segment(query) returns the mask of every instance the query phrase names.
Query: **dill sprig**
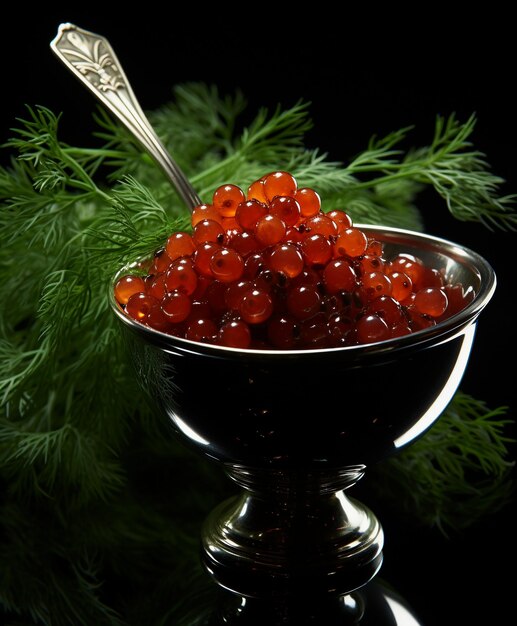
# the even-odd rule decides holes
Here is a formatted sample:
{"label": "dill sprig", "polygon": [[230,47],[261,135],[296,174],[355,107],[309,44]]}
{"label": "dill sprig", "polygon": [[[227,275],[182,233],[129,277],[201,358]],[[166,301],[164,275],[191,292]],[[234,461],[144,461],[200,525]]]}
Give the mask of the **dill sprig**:
{"label": "dill sprig", "polygon": [[481,401],[459,391],[438,421],[425,436],[382,465],[382,469],[375,473],[375,489],[396,489],[399,498],[398,502],[409,515],[416,516],[422,524],[438,527],[444,534],[471,526],[481,519],[496,512],[509,503],[515,492],[515,484],[512,476],[513,462],[507,460],[508,453],[507,444],[513,441],[507,436],[507,428],[512,422],[507,415],[507,406],[491,410]]}
{"label": "dill sprig", "polygon": [[347,169],[355,175],[374,172],[378,174],[373,179],[356,183],[352,188],[364,189],[404,179],[431,186],[444,200],[452,215],[462,221],[479,221],[488,227],[515,228],[517,220],[514,208],[515,194],[500,196],[499,190],[505,179],[491,173],[484,154],[473,148],[470,138],[475,128],[476,119],[474,115],[462,124],[452,114],[449,118],[437,117],[433,139],[429,146],[412,150],[405,154],[394,148],[406,139],[408,129],[397,131],[379,140],[372,139],[367,149],[351,162]]}
{"label": "dill sprig", "polygon": [[[225,481],[207,462],[185,451],[167,436],[136,382],[106,296],[111,277],[123,264],[151,253],[163,243],[170,232],[188,227],[188,214],[162,174],[122,127],[101,111],[96,112],[96,147],[70,146],[60,137],[60,117],[44,107],[27,108],[27,119],[18,120],[7,145],[12,161],[0,170],[0,300],[2,307],[0,318],[0,480],[5,488],[0,513],[0,602],[9,619],[40,624],[161,624],[166,617],[158,614],[157,590],[150,581],[163,580],[163,598],[175,587],[180,598],[185,564],[195,559],[199,522],[228,489]],[[499,195],[502,181],[490,173],[484,157],[469,144],[475,120],[438,119],[431,145],[404,153],[400,147],[409,136],[409,128],[373,141],[347,164],[331,161],[320,150],[306,148],[304,135],[311,125],[306,102],[269,112],[262,108],[246,125],[241,120],[246,106],[242,94],[221,97],[216,88],[203,85],[176,86],[173,102],[149,114],[153,124],[204,198],[225,180],[246,186],[265,171],[281,168],[292,171],[301,184],[317,187],[327,209],[347,207],[356,222],[375,223],[421,229],[422,216],[416,205],[421,189],[433,187],[456,217],[511,228],[516,222],[511,197]],[[387,464],[385,494],[409,500],[413,514],[446,529],[486,514],[473,493],[491,494],[500,504],[508,483],[503,409],[489,410],[477,401],[459,395],[441,421],[419,442]],[[129,589],[107,605],[104,586]],[[461,498],[466,516],[458,518],[451,505]],[[484,489],[478,477],[501,486],[500,492]],[[139,599],[130,591],[141,588]]]}

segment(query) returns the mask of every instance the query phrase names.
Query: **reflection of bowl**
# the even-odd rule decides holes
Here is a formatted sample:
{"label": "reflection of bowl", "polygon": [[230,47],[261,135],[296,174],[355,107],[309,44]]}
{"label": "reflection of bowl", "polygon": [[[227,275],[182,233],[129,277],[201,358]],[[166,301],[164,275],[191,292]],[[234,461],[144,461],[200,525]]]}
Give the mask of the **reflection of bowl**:
{"label": "reflection of bowl", "polygon": [[177,431],[209,456],[225,463],[268,468],[326,468],[370,463],[403,446],[424,432],[441,413],[455,392],[466,365],[473,339],[476,318],[492,296],[495,286],[495,275],[488,263],[476,253],[441,239],[398,229],[365,226],[361,228],[383,242],[387,257],[403,252],[413,254],[432,266],[443,270],[448,280],[475,289],[476,297],[464,310],[437,325],[400,338],[367,345],[302,351],[240,350],[197,343],[163,334],[133,321],[120,310],[112,298],[112,305],[127,332],[143,384],[159,403]]}

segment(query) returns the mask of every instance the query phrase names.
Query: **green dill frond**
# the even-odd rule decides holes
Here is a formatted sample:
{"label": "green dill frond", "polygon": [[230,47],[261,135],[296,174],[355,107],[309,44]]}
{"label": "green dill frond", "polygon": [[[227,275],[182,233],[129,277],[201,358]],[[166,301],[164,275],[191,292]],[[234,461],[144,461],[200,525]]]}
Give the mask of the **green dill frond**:
{"label": "green dill frond", "polygon": [[32,349],[25,347],[22,342],[10,341],[5,337],[0,337],[0,358],[6,366],[6,370],[0,381],[0,404],[7,408],[10,399],[18,393],[20,388],[30,376],[32,376],[39,371],[43,364],[46,356],[46,346],[39,346]]}
{"label": "green dill frond", "polygon": [[126,176],[113,190],[109,205],[103,213],[95,218],[84,233],[83,242],[84,248],[91,257],[94,262],[103,264],[102,280],[106,281],[125,264],[148,256],[164,245],[168,236],[173,232],[190,228],[189,214],[185,213],[174,216],[176,209],[167,210],[149,189],[132,177]]}
{"label": "green dill frond", "polygon": [[16,134],[8,140],[6,147],[18,151],[18,160],[27,162],[32,168],[32,187],[39,191],[47,189],[76,190],[85,194],[103,197],[103,193],[94,181],[88,171],[88,166],[92,161],[97,161],[99,156],[95,151],[87,150],[75,150],[58,139],[59,117],[45,107],[39,106],[35,108],[28,107],[29,119],[19,120],[21,126],[12,130]]}
{"label": "green dill frond", "polygon": [[304,134],[312,128],[312,122],[308,114],[309,103],[300,101],[289,109],[283,110],[279,105],[271,115],[267,108],[261,108],[249,127],[244,129],[237,144],[237,151],[245,158],[250,158],[264,162],[284,162],[291,156],[293,148],[298,149],[304,147]]}
{"label": "green dill frond", "polygon": [[491,410],[481,401],[461,392],[457,392],[450,405],[425,436],[382,465],[376,473],[380,493],[389,494],[399,499],[405,510],[414,515],[424,524],[438,527],[444,532],[466,528],[507,505],[515,493],[515,485],[511,471],[514,464],[508,459],[510,439],[507,434],[507,427],[510,423],[505,406]]}
{"label": "green dill frond", "polygon": [[413,127],[407,127],[390,133],[384,137],[379,138],[372,136],[369,141],[367,149],[355,156],[348,165],[348,169],[352,172],[360,173],[371,172],[386,172],[393,168],[397,169],[400,162],[400,157],[404,156],[404,150],[395,147],[404,141]]}
{"label": "green dill frond", "polygon": [[287,164],[286,169],[294,175],[301,187],[310,187],[318,190],[318,193],[325,199],[333,194],[344,190],[350,185],[355,182],[355,178],[344,168],[341,163],[329,160],[327,154],[321,153],[318,149],[298,151],[291,156],[290,160]]}
{"label": "green dill frond", "polygon": [[[102,441],[89,435],[70,424],[66,424],[52,431],[38,432],[28,432],[15,428],[5,420],[0,422],[0,461],[2,465],[4,477],[9,480],[11,494],[23,499],[42,496],[57,499],[65,498],[69,506],[74,506],[78,501],[83,508],[89,503],[108,499],[125,484],[122,468],[111,458]],[[6,442],[11,443],[7,448]]]}
{"label": "green dill frond", "polygon": [[347,165],[347,170],[355,176],[369,173],[369,179],[351,185],[351,189],[375,188],[379,184],[396,183],[403,179],[431,186],[444,200],[452,216],[463,221],[478,221],[489,227],[496,226],[505,229],[514,229],[517,223],[517,214],[515,210],[516,195],[500,195],[500,189],[505,180],[491,173],[484,154],[472,148],[471,138],[477,120],[473,114],[465,123],[461,123],[452,115],[446,119],[437,116],[433,140],[429,146],[412,150],[405,154],[392,148],[405,137],[407,129],[389,135],[385,138],[371,142],[366,150]]}
{"label": "green dill frond", "polygon": [[0,509],[0,526],[3,532],[2,548],[0,552],[0,606],[5,624],[11,624],[46,626],[69,626],[73,624],[94,624],[100,626],[123,626],[127,624],[112,607],[108,606],[100,597],[99,590],[105,577],[102,568],[102,562],[93,550],[88,551],[69,545],[63,520],[47,508],[32,509],[22,505],[8,503]]}
{"label": "green dill frond", "polygon": [[4,146],[16,150],[18,155],[18,159],[29,162],[36,167],[40,162],[49,153],[49,149],[56,148],[57,140],[57,132],[60,116],[55,115],[52,111],[45,107],[41,106],[34,107],[26,106],[28,117],[24,119],[18,118],[17,120],[22,126],[10,129],[14,132],[14,136],[10,138]]}
{"label": "green dill frond", "polygon": [[209,167],[191,177],[192,182],[199,191],[201,197],[210,197],[216,187],[226,181],[241,185],[245,188],[264,173],[280,167],[285,169],[292,160],[305,151],[303,144],[304,133],[311,127],[312,123],[308,115],[308,107],[306,103],[299,102],[291,108],[283,110],[279,107],[271,113],[265,108],[260,109],[255,118],[232,142],[226,149],[224,155]]}
{"label": "green dill frond", "polygon": [[166,105],[150,113],[149,119],[168,149],[179,158],[186,167],[204,158],[207,153],[216,152],[220,155],[232,152],[237,121],[248,105],[243,95],[239,90],[233,95],[222,96],[216,86],[196,83],[175,86],[173,93],[173,102]]}

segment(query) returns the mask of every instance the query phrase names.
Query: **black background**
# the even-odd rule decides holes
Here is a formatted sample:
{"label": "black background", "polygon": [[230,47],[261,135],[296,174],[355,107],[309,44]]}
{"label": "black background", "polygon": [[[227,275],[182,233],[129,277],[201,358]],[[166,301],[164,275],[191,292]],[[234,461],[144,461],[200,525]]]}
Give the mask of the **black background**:
{"label": "black background", "polygon": [[[24,114],[24,103],[45,105],[57,112],[64,111],[62,138],[71,143],[89,137],[94,100],[48,49],[60,23],[68,21],[109,38],[144,109],[156,107],[170,98],[172,84],[189,81],[216,83],[224,94],[241,88],[254,111],[260,106],[292,105],[300,98],[310,101],[314,128],[306,139],[309,147],[319,147],[334,159],[345,161],[365,147],[371,134],[381,135],[404,126],[415,125],[414,145],[430,142],[436,114],[448,115],[454,111],[463,121],[474,111],[479,119],[472,141],[485,154],[494,171],[508,181],[503,191],[517,194],[517,98],[515,94],[515,56],[512,17],[491,7],[478,15],[474,10],[457,17],[435,4],[400,14],[380,14],[370,7],[360,14],[343,5],[341,14],[326,6],[308,12],[265,5],[248,6],[240,12],[222,6],[209,15],[202,7],[183,8],[181,17],[165,16],[152,4],[125,10],[123,18],[106,13],[106,7],[58,10],[15,7],[4,21],[0,49],[2,64],[0,140],[6,140],[15,117]],[[503,570],[515,557],[515,514],[509,509],[447,540],[435,532],[428,533],[387,518],[384,575],[415,608],[425,626],[457,624],[505,624],[511,622],[513,578]],[[489,260],[499,277],[496,294],[479,320],[476,342],[462,388],[494,407],[505,404],[513,418],[516,403],[514,358],[516,346],[515,296],[516,282],[515,233],[491,232],[479,224],[463,224],[450,217],[443,203],[435,196],[426,196],[421,200],[427,231],[475,249]]]}

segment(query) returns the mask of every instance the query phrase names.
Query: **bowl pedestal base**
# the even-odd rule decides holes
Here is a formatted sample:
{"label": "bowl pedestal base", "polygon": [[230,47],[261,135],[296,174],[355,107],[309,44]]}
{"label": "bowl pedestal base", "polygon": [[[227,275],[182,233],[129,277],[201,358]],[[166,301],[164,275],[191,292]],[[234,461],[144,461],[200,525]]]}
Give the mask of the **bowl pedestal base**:
{"label": "bowl pedestal base", "polygon": [[[365,587],[377,573],[382,563],[383,531],[375,515],[363,505],[347,496],[344,492],[362,477],[365,466],[353,466],[323,471],[267,470],[233,465],[226,468],[229,476],[243,488],[243,493],[224,502],[214,510],[205,523],[202,535],[204,565],[220,587],[232,592],[228,604],[222,608],[218,619],[220,624],[265,625],[325,625],[364,624],[395,625],[387,592],[377,584]],[[380,614],[388,614],[387,621],[380,621]]]}

